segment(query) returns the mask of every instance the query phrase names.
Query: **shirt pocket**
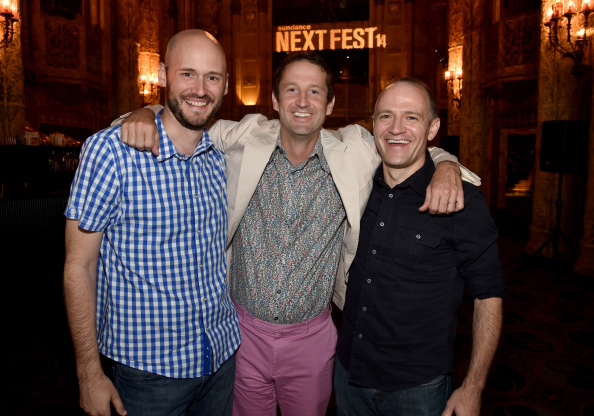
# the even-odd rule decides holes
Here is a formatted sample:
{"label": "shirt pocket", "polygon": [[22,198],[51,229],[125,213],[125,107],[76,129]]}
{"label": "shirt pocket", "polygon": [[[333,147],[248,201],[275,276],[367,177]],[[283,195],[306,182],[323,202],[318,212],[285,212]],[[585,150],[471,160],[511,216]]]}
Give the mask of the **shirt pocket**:
{"label": "shirt pocket", "polygon": [[442,237],[442,233],[433,230],[429,231],[423,229],[400,225],[397,230],[394,242],[394,248],[396,255],[396,262],[405,270],[416,272],[433,272],[450,263],[453,255],[446,241]]}

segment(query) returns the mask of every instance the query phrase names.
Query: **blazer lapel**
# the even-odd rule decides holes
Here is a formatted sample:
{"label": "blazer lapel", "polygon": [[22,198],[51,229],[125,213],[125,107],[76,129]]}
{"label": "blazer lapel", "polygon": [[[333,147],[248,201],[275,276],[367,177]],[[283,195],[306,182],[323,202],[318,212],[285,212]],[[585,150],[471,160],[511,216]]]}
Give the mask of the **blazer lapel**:
{"label": "blazer lapel", "polygon": [[278,136],[278,132],[268,129],[264,132],[259,132],[260,128],[255,128],[245,140],[243,153],[235,198],[235,204],[232,215],[233,218],[229,218],[229,235],[227,241],[230,242],[238,227],[240,222],[255,191],[259,181],[276,146]]}
{"label": "blazer lapel", "polygon": [[324,155],[327,161],[331,171],[333,180],[337,188],[343,202],[348,220],[351,227],[358,230],[360,221],[361,211],[359,200],[359,187],[357,171],[352,167],[356,165],[354,159],[356,155],[350,153],[348,147],[343,143],[322,129],[322,144],[324,151]]}

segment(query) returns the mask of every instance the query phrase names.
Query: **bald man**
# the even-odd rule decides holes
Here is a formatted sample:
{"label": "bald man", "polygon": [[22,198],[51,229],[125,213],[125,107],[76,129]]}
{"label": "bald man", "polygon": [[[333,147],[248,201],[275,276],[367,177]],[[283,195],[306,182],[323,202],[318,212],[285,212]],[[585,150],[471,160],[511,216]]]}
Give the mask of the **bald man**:
{"label": "bald man", "polygon": [[[120,143],[120,126],[101,131],[85,141],[66,211],[66,258],[64,270],[64,288],[68,318],[75,350],[81,407],[91,415],[111,415],[110,404],[121,415],[231,415],[236,351],[240,341],[237,313],[231,300],[226,280],[225,237],[227,230],[227,204],[224,154],[215,148],[205,128],[218,109],[227,90],[226,60],[222,48],[209,33],[199,30],[187,30],[177,34],[169,41],[165,62],[159,66],[159,83],[166,86],[167,104],[156,117],[160,141],[158,158]],[[112,380],[102,370],[102,361],[112,365]]]}

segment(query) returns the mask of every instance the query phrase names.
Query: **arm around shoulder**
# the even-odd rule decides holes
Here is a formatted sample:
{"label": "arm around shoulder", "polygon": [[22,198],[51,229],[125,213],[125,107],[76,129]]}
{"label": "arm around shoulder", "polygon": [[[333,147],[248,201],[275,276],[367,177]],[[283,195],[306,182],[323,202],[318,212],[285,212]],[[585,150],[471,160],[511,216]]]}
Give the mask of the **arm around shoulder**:
{"label": "arm around shoulder", "polygon": [[436,167],[436,170],[430,184],[427,189],[425,202],[418,210],[423,211],[428,209],[431,214],[448,214],[460,211],[464,208],[464,194],[462,184],[462,180],[469,182],[477,186],[481,183],[479,177],[460,164],[455,156],[440,148],[430,147],[428,149],[431,157]]}
{"label": "arm around shoulder", "polygon": [[158,155],[159,141],[159,135],[155,120],[155,116],[163,107],[160,105],[147,106],[149,107],[140,108],[121,116],[112,122],[112,126],[121,124],[121,129],[120,138],[122,142],[139,150],[151,150],[156,155]]}
{"label": "arm around shoulder", "polygon": [[465,181],[477,186],[481,186],[481,178],[473,172],[464,166],[460,164],[456,156],[451,154],[445,150],[441,148],[437,147],[428,147],[429,152],[433,161],[436,167],[440,162],[448,161],[453,162],[457,164],[460,170],[461,178]]}
{"label": "arm around shoulder", "polygon": [[242,118],[239,122],[227,120],[219,120],[208,129],[208,134],[216,147],[225,152],[238,141],[243,140],[247,137],[268,137],[272,136],[277,137],[279,131],[278,120],[269,120],[264,115],[258,114],[248,114]]}

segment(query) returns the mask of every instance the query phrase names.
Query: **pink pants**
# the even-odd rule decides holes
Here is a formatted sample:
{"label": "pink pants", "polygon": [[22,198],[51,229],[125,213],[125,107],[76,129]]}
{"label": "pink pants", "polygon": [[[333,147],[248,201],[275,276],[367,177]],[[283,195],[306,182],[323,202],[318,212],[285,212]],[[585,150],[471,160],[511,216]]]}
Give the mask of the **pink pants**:
{"label": "pink pants", "polygon": [[267,323],[252,316],[235,303],[238,314],[242,340],[236,355],[236,370],[233,416],[276,416],[276,406],[279,405],[283,416],[306,416],[325,415],[332,390],[332,381],[337,332],[331,318],[330,309],[318,316],[304,323],[284,325]]}

